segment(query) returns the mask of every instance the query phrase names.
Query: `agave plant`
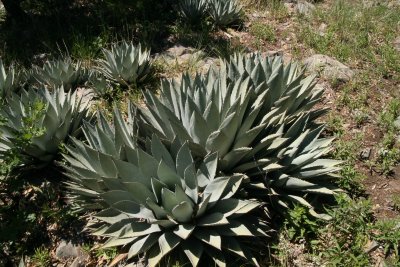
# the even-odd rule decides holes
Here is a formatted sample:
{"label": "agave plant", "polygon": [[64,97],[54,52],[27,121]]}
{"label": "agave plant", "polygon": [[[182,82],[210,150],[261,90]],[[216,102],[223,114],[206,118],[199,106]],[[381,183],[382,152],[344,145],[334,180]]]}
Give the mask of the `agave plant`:
{"label": "agave plant", "polygon": [[188,22],[192,24],[198,24],[205,17],[207,13],[208,1],[206,0],[179,0],[178,3],[179,12],[184,19]]}
{"label": "agave plant", "polygon": [[65,143],[70,136],[77,136],[80,132],[80,127],[84,119],[90,120],[88,103],[83,103],[76,93],[65,93],[63,88],[58,88],[51,92],[46,89],[37,91],[33,89],[26,90],[22,90],[20,95],[12,94],[7,100],[7,104],[2,107],[0,111],[0,116],[2,119],[2,124],[0,124],[0,131],[2,134],[0,138],[0,159],[6,160],[10,153],[16,153],[20,158],[20,166],[40,168],[48,164],[57,156],[61,144]]}
{"label": "agave plant", "polygon": [[35,66],[32,71],[32,77],[39,83],[49,87],[53,89],[63,86],[66,91],[71,89],[75,89],[77,85],[83,81],[85,75],[80,62],[74,64],[69,56],[59,60],[51,61],[47,61],[42,68]]}
{"label": "agave plant", "polygon": [[139,108],[138,121],[141,136],[150,136],[155,132],[164,140],[172,141],[176,137],[189,141],[191,150],[198,155],[219,152],[219,169],[225,173],[243,173],[249,176],[252,182],[248,188],[256,189],[264,197],[268,195],[277,199],[276,203],[288,206],[284,200],[296,201],[309,207],[311,212],[316,215],[311,197],[318,195],[333,195],[337,189],[331,181],[336,177],[335,173],[338,169],[339,161],[320,158],[331,150],[332,138],[318,138],[323,129],[323,125],[316,124],[315,119],[325,110],[310,110],[322,94],[322,90],[314,90],[314,77],[305,77],[296,64],[283,65],[281,58],[264,58],[257,54],[249,57],[236,55],[219,70],[210,70],[205,76],[197,75],[193,78],[184,74],[180,82],[175,80],[162,82],[160,99],[150,92],[145,93],[147,108]]}
{"label": "agave plant", "polygon": [[87,144],[74,139],[73,145],[67,147],[69,153],[66,157],[68,174],[72,180],[69,186],[76,204],[86,210],[97,211],[86,227],[95,235],[108,237],[104,247],[119,246],[129,246],[128,259],[144,252],[148,260],[149,266],[155,266],[168,254],[176,255],[183,252],[194,267],[211,259],[219,266],[226,266],[226,261],[221,251],[232,252],[258,265],[257,261],[251,254],[247,244],[257,236],[266,236],[268,229],[264,222],[252,215],[252,211],[259,207],[260,203],[250,200],[238,200],[235,195],[246,176],[239,174],[228,176],[219,175],[217,171],[218,158],[216,153],[209,154],[202,160],[198,161],[193,158],[187,143],[182,143],[177,139],[167,146],[155,135],[145,140],[138,140],[135,134],[137,130],[131,113],[127,123],[116,109],[112,127],[101,115],[97,127],[86,124],[84,128]]}
{"label": "agave plant", "polygon": [[111,93],[112,88],[110,83],[106,78],[96,71],[91,71],[89,75],[88,82],[89,86],[98,97],[105,97]]}
{"label": "agave plant", "polygon": [[7,71],[5,68],[1,59],[0,60],[0,98],[3,98],[10,95],[13,92],[20,86],[20,77],[21,77],[20,73],[16,71],[16,70],[12,65]]}
{"label": "agave plant", "polygon": [[209,4],[209,12],[214,24],[221,27],[225,27],[230,25],[236,22],[240,21],[243,14],[242,8],[237,0],[208,0]]}
{"label": "agave plant", "polygon": [[124,86],[134,85],[144,80],[150,72],[150,53],[147,49],[142,49],[141,44],[134,46],[132,42],[128,43],[125,41],[118,45],[113,45],[111,50],[103,49],[103,53],[105,58],[99,61],[99,71],[106,77]]}

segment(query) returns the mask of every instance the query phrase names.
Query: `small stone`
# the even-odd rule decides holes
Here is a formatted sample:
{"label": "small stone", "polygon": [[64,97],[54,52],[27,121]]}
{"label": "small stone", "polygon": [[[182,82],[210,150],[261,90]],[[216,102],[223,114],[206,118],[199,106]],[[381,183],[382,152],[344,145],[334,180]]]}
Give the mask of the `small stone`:
{"label": "small stone", "polygon": [[400,52],[400,36],[396,38],[393,42],[394,49]]}
{"label": "small stone", "polygon": [[63,240],[59,245],[56,250],[56,256],[57,258],[62,259],[75,258],[79,256],[79,254],[78,247],[73,245],[71,242],[67,243],[67,242]]}
{"label": "small stone", "polygon": [[360,154],[360,158],[363,160],[368,160],[370,157],[372,150],[371,148],[366,148],[362,150]]}
{"label": "small stone", "polygon": [[268,56],[281,56],[283,55],[283,51],[271,50],[269,51],[267,51],[266,54]]}
{"label": "small stone", "polygon": [[316,54],[304,60],[303,63],[308,71],[314,73],[320,74],[323,77],[327,79],[340,81],[345,82],[349,81],[356,73],[347,66],[340,62],[328,56],[320,54]]}
{"label": "small stone", "polygon": [[323,23],[321,23],[318,29],[318,34],[321,36],[325,36],[327,27],[327,24]]}
{"label": "small stone", "polygon": [[301,1],[303,2],[298,2],[295,8],[295,9],[299,14],[304,15],[306,16],[311,15],[312,11],[316,8],[315,7],[312,3]]}
{"label": "small stone", "polygon": [[379,243],[377,243],[374,239],[373,241],[369,241],[365,247],[364,250],[365,253],[369,253],[375,250],[380,246]]}
{"label": "small stone", "polygon": [[80,246],[79,245],[75,245],[70,242],[68,242],[64,240],[62,240],[58,246],[55,253],[57,259],[62,260],[74,259],[78,259],[78,261],[85,261],[88,257],[88,255],[84,253]]}
{"label": "small stone", "polygon": [[394,126],[400,129],[400,115],[394,122]]}

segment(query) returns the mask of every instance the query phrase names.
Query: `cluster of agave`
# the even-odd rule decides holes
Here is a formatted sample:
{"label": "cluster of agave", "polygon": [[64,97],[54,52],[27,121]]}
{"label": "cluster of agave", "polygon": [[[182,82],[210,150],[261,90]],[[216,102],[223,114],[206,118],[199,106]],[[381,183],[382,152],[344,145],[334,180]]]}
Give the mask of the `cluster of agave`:
{"label": "cluster of agave", "polygon": [[225,252],[231,252],[258,266],[257,259],[251,255],[251,247],[257,244],[258,238],[266,237],[268,232],[264,203],[278,204],[276,210],[285,210],[293,201],[307,206],[313,215],[323,217],[318,200],[321,195],[331,197],[338,190],[331,181],[336,177],[340,162],[322,157],[329,151],[332,139],[319,137],[324,127],[315,120],[325,111],[312,109],[323,92],[314,88],[314,77],[304,77],[303,71],[294,63],[284,65],[281,58],[265,58],[256,54],[250,56],[236,55],[217,69],[210,69],[206,75],[190,76],[186,74],[179,80],[163,80],[159,97],[150,92],[145,93],[145,103],[147,107],[130,106],[127,120],[115,109],[113,122],[109,123],[100,112],[95,126],[87,122],[83,128],[85,140],[72,139],[72,144],[67,146],[65,170],[71,180],[68,184],[73,202],[82,210],[96,212],[86,225],[92,234],[108,238],[104,246],[123,246],[129,249],[128,258],[145,253],[150,266],[155,266],[167,255],[176,256],[180,253],[185,255],[193,266],[206,266],[209,259],[219,266],[226,266]]}
{"label": "cluster of agave", "polygon": [[0,159],[5,160],[11,151],[20,155],[20,166],[30,168],[30,167],[39,168],[47,165],[57,156],[61,144],[67,141],[70,136],[77,136],[80,132],[80,127],[84,120],[90,120],[88,103],[83,103],[76,93],[67,92],[61,87],[50,91],[44,88],[39,90],[32,88],[26,90],[22,90],[19,94],[13,93],[5,99],[6,104],[1,107],[0,114],[2,121],[0,125]]}
{"label": "cluster of agave", "polygon": [[116,44],[111,47],[111,50],[103,49],[104,59],[99,60],[99,66],[98,70],[109,80],[119,83],[120,85],[128,87],[133,86],[143,81],[148,75],[150,71],[150,51],[142,48],[141,44],[136,46],[131,43],[124,41],[120,45]]}
{"label": "cluster of agave", "polygon": [[243,12],[241,7],[237,0],[179,0],[178,6],[179,12],[183,18],[187,21],[192,24],[196,24],[203,19],[208,15],[216,26],[223,27],[228,26],[240,20],[242,16]]}
{"label": "cluster of agave", "polygon": [[280,57],[264,58],[260,55],[244,56],[236,55],[219,70],[210,70],[205,76],[197,75],[193,78],[185,74],[180,81],[163,81],[160,98],[148,91],[145,96],[148,109],[140,108],[138,123],[141,136],[147,136],[155,132],[164,140],[172,141],[175,137],[189,141],[194,152],[200,156],[215,152],[219,154],[219,168],[225,173],[244,173],[252,179],[247,187],[250,193],[276,199],[275,203],[287,206],[284,200],[295,201],[307,206],[313,214],[317,215],[311,202],[315,195],[333,195],[337,188],[332,185],[331,181],[335,176],[340,161],[319,158],[330,151],[333,138],[318,138],[324,127],[314,121],[325,110],[310,110],[322,95],[322,90],[313,90],[315,83],[312,76],[306,78],[295,63],[284,66]]}
{"label": "cluster of agave", "polygon": [[[40,168],[52,162],[57,156],[60,150],[60,145],[68,141],[70,136],[75,137],[79,135],[83,121],[90,121],[92,116],[89,112],[88,102],[82,102],[82,97],[77,92],[73,93],[77,86],[89,78],[97,94],[101,96],[107,93],[110,88],[110,80],[126,85],[142,81],[150,71],[149,54],[147,50],[142,51],[141,46],[136,47],[131,43],[124,42],[120,45],[114,45],[111,51],[104,50],[105,59],[100,61],[99,71],[85,71],[80,62],[73,62],[71,58],[67,57],[59,60],[47,61],[43,67],[34,66],[29,73],[29,77],[19,72],[12,66],[7,70],[0,60],[0,97],[3,103],[0,112],[1,123],[0,128],[0,160],[5,161],[12,155],[18,155],[21,166]],[[22,89],[25,78],[29,81],[27,90]]]}

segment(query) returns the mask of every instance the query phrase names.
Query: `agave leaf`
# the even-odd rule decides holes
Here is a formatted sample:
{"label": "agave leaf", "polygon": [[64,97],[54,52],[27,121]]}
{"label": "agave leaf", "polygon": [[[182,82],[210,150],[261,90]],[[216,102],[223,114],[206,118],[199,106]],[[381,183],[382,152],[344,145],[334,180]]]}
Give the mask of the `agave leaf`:
{"label": "agave leaf", "polygon": [[199,262],[204,250],[204,248],[202,244],[196,245],[190,242],[185,242],[182,244],[182,248],[184,252],[188,258],[192,265],[194,267],[198,266]]}
{"label": "agave leaf", "polygon": [[158,240],[160,236],[160,234],[158,233],[154,233],[149,235],[148,235],[138,240],[134,243],[131,246],[128,253],[128,257],[129,259],[145,251],[146,251],[155,244]]}
{"label": "agave leaf", "polygon": [[217,250],[221,250],[221,238],[219,234],[213,230],[210,229],[206,231],[200,229],[195,231],[194,232],[193,234],[200,240],[213,247],[219,249]]}
{"label": "agave leaf", "polygon": [[175,206],[172,210],[172,212],[173,216],[180,222],[183,223],[189,222],[190,221],[192,217],[193,211],[192,205],[185,201],[184,201]]}
{"label": "agave leaf", "polygon": [[201,226],[207,226],[224,225],[229,224],[229,222],[226,218],[224,214],[217,212],[213,213],[212,213],[203,217],[198,221],[198,225]]}
{"label": "agave leaf", "polygon": [[180,224],[182,225],[178,225],[174,231],[173,231],[176,235],[185,240],[189,238],[189,237],[192,233],[195,228],[195,226],[190,224]]}

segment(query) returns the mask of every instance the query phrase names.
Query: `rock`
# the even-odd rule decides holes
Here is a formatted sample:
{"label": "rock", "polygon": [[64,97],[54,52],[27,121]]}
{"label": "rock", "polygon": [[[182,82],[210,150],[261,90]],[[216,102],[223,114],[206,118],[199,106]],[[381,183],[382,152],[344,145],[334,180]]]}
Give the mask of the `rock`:
{"label": "rock", "polygon": [[394,126],[400,129],[400,115],[394,122]]}
{"label": "rock", "polygon": [[[75,245],[70,242],[68,242],[64,240],[62,240],[58,246],[55,253],[57,259],[61,260],[65,260],[74,259],[74,263],[77,259],[79,261],[77,262],[84,261],[88,258],[88,255],[84,253],[84,252],[79,245]],[[79,266],[81,265],[77,265],[75,266]]]}
{"label": "rock", "polygon": [[268,56],[283,56],[283,51],[275,50],[269,50],[271,51],[267,51],[265,54]]}
{"label": "rock", "polygon": [[366,148],[362,150],[360,154],[360,158],[363,160],[368,160],[370,157],[372,150],[371,148]]}
{"label": "rock", "polygon": [[300,2],[299,1],[295,7],[295,9],[299,14],[307,16],[311,14],[315,8],[315,6],[311,3],[303,1]]}
{"label": "rock", "polygon": [[186,47],[178,45],[170,48],[164,52],[159,54],[155,54],[155,59],[160,61],[167,65],[175,64],[181,65],[187,63],[191,63],[199,60],[204,57],[204,52],[190,47]]}
{"label": "rock", "polygon": [[387,6],[392,8],[400,6],[400,0],[393,0],[389,2],[388,1]]}
{"label": "rock", "polygon": [[172,47],[167,50],[158,56],[162,58],[166,61],[176,61],[179,63],[177,64],[182,64],[184,62],[189,60],[194,57],[200,57],[204,54],[203,52],[190,47],[186,47],[179,45]]}
{"label": "rock", "polygon": [[396,38],[393,42],[394,49],[398,51],[399,53],[400,51],[400,36]]}
{"label": "rock", "polygon": [[364,250],[365,253],[369,253],[373,251],[379,247],[379,243],[377,243],[374,239],[373,241],[369,241],[365,247]]}
{"label": "rock", "polygon": [[318,29],[318,34],[321,36],[325,36],[327,27],[327,24],[323,23],[321,23]]}
{"label": "rock", "polygon": [[165,66],[165,68],[171,71],[169,78],[174,77],[180,77],[182,70],[192,72],[192,73],[196,72],[205,73],[211,66],[215,64],[218,60],[210,57],[205,57],[205,52],[189,47],[185,47],[178,45],[171,48],[162,53],[158,54],[154,56],[155,61]]}
{"label": "rock", "polygon": [[317,54],[304,60],[303,63],[308,71],[314,73],[320,74],[323,77],[327,79],[340,81],[345,82],[349,81],[354,75],[354,71],[347,66],[336,60],[325,55]]}
{"label": "rock", "polygon": [[67,242],[63,240],[59,245],[56,250],[56,256],[58,259],[62,259],[75,258],[79,256],[79,247],[76,246],[71,243],[72,242],[67,243]]}
{"label": "rock", "polygon": [[203,60],[199,61],[197,65],[200,73],[206,73],[212,66],[216,65],[216,59],[208,57]]}

